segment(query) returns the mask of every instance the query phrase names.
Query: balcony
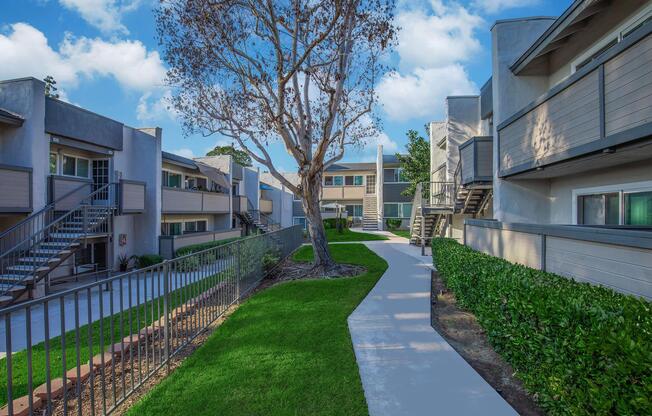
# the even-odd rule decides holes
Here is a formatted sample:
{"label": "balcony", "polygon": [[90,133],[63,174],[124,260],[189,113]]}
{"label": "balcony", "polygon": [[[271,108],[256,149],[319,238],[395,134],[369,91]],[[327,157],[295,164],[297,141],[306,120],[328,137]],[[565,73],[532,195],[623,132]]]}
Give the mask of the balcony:
{"label": "balcony", "polygon": [[493,179],[493,138],[489,136],[474,137],[463,144],[459,146],[461,169],[461,185],[469,187],[490,187]]}
{"label": "balcony", "polygon": [[362,200],[364,197],[364,186],[324,186],[322,189],[322,200]]}
{"label": "balcony", "polygon": [[32,211],[32,169],[30,168],[6,165],[0,165],[0,195],[2,195],[0,206],[0,213],[26,213]]}
{"label": "balcony", "polygon": [[176,188],[162,187],[162,213],[167,214],[204,213],[229,213],[229,195],[221,193],[191,190]]}
{"label": "balcony", "polygon": [[647,23],[566,80],[498,126],[498,149],[499,157],[498,176],[503,177],[534,178],[549,178],[627,163],[652,157],[652,54],[648,53],[652,45],[652,23]]}
{"label": "balcony", "polygon": [[272,213],[273,209],[273,202],[272,200],[264,199],[260,199],[260,204],[259,208],[261,212],[267,214]]}
{"label": "balcony", "polygon": [[146,198],[146,182],[127,180],[120,180],[119,205],[120,209],[119,210],[120,214],[135,214],[144,213],[146,210],[145,196]]}
{"label": "balcony", "polygon": [[238,195],[233,197],[233,212],[238,213],[247,212],[248,210],[248,199],[246,196],[242,195]]}
{"label": "balcony", "polygon": [[207,243],[215,241],[237,238],[242,236],[242,230],[238,228],[234,229],[201,232],[189,233],[171,236],[159,236],[159,253],[163,258],[168,259],[174,258],[178,249],[191,245]]}

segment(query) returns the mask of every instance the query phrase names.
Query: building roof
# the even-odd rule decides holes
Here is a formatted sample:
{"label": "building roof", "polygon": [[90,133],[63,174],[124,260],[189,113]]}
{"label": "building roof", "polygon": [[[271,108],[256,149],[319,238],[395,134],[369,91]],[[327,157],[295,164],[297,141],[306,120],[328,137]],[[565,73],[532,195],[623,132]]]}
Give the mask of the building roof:
{"label": "building roof", "polygon": [[10,111],[0,107],[0,123],[17,126],[22,126],[23,122],[24,122],[24,118],[16,113]]}
{"label": "building roof", "polygon": [[194,160],[188,158],[164,151],[162,151],[162,159],[167,162],[191,169],[198,169],[198,168]]}
{"label": "building roof", "polygon": [[372,162],[370,163],[336,163],[332,165],[326,169],[327,172],[340,171],[348,171],[371,170],[375,170],[377,164]]}

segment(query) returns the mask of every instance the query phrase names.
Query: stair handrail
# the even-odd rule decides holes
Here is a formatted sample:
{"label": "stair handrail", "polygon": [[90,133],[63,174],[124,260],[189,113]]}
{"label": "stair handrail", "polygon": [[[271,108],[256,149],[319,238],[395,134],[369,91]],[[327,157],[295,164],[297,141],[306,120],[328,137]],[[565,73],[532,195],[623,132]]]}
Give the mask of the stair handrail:
{"label": "stair handrail", "polygon": [[[51,222],[54,218],[44,218],[41,220],[46,214],[54,214],[54,209],[58,203],[83,188],[89,185],[89,183],[84,183],[61,196],[45,206],[9,228],[1,233],[0,234],[0,258],[6,253],[22,245],[31,238],[34,233],[36,227],[30,227],[30,225],[40,220],[42,223],[40,229],[47,225],[46,222]],[[31,230],[25,230],[33,232],[26,232],[19,234],[27,236],[18,242],[13,242],[11,247],[6,249],[4,248],[8,243],[4,242],[20,228],[24,228],[28,226]]]}
{"label": "stair handrail", "polygon": [[[117,196],[117,192],[110,192],[111,188],[119,186],[117,183],[107,183],[84,197],[75,207],[48,224],[43,229],[38,231],[40,237],[38,241],[33,241],[30,247],[22,250],[14,249],[13,251],[5,253],[0,258],[0,274],[4,274],[11,265],[7,266],[9,254],[12,254],[13,265],[17,265],[20,258],[24,253],[28,253],[52,235],[57,232],[60,224],[72,217],[81,209],[83,217],[83,231],[80,235],[73,239],[65,239],[67,245],[57,253],[53,253],[40,263],[34,262],[32,265],[31,274],[28,272],[23,279],[14,281],[11,285],[1,292],[0,295],[6,295],[16,287],[23,284],[28,278],[36,274],[38,269],[49,263],[53,259],[63,250],[69,249],[72,245],[77,243],[83,239],[87,238],[90,232],[95,230],[106,223],[116,205],[115,197]],[[93,206],[93,201],[95,196],[106,191],[109,198],[107,205],[96,205],[104,208],[107,215],[103,222],[95,224],[89,227],[88,220],[88,206]],[[83,202],[89,200],[90,204]]]}
{"label": "stair handrail", "polygon": [[418,183],[416,187],[412,205],[410,220],[410,233],[412,236],[412,232],[417,215],[418,210],[420,210],[423,208],[421,206],[423,202],[423,183]]}

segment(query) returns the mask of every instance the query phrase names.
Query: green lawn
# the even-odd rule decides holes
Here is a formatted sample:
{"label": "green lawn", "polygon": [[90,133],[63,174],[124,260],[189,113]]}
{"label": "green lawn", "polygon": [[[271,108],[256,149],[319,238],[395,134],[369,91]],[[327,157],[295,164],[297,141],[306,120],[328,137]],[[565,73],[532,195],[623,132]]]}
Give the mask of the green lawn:
{"label": "green lawn", "polygon": [[[387,263],[361,244],[331,245],[330,250],[336,261],[363,265],[368,271],[360,276],[352,278],[295,281],[277,285],[250,298],[191,356],[173,373],[130,410],[130,415],[357,415],[367,415],[368,413],[346,320],[349,315],[374,285],[387,267]],[[300,261],[309,261],[312,256],[312,247],[304,246],[293,257]]]}
{"label": "green lawn", "polygon": [[368,233],[351,231],[350,229],[343,229],[343,233],[338,233],[337,229],[325,229],[328,242],[345,242],[366,241],[370,241],[387,240],[388,238],[382,235]]}
{"label": "green lawn", "polygon": [[389,232],[400,237],[404,237],[405,238],[410,239],[411,235],[409,230],[394,230]]}

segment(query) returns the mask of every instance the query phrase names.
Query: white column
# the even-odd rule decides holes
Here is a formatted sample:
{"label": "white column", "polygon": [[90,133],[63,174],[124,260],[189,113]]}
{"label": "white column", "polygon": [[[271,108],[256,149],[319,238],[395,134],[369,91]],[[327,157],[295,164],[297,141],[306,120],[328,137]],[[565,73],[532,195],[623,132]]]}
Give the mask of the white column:
{"label": "white column", "polygon": [[383,191],[383,184],[384,180],[383,169],[383,147],[380,143],[377,148],[376,184],[377,208],[377,218],[378,230],[383,230],[384,223],[383,218],[384,218]]}

